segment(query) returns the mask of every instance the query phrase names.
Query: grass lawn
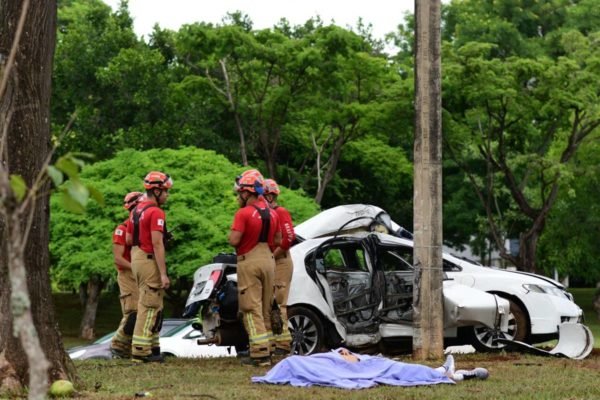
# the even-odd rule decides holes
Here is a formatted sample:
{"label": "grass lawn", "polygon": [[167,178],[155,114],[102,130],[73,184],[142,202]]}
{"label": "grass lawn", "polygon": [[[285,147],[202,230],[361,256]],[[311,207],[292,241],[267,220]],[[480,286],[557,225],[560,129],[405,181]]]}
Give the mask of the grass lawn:
{"label": "grass lawn", "polygon": [[[600,399],[600,350],[595,350],[593,355],[582,361],[531,356],[516,353],[456,355],[456,363],[458,368],[486,367],[490,372],[490,378],[485,381],[467,381],[452,385],[440,385],[406,388],[386,386],[360,390],[346,390],[320,387],[302,388],[251,383],[250,377],[264,375],[269,369],[241,366],[236,358],[202,359],[172,359],[163,364],[132,365],[129,361],[81,361],[76,363],[80,381],[76,386],[81,399],[132,399],[137,392],[150,392],[154,398],[167,399],[188,399],[192,398],[260,400],[275,399],[301,400],[320,399],[343,400],[362,399],[416,399],[420,400],[435,399],[570,399]],[[441,362],[425,363],[431,366],[439,366]],[[403,362],[413,362],[408,358],[403,358]]]}
{"label": "grass lawn", "polygon": [[[288,399],[293,400],[332,399],[416,399],[420,400],[439,399],[600,399],[600,348],[596,348],[589,357],[581,361],[528,355],[515,353],[456,355],[457,368],[486,367],[490,372],[490,378],[485,381],[468,381],[453,385],[443,385],[406,388],[385,386],[355,391],[319,387],[303,388],[258,384],[252,384],[250,380],[252,376],[264,375],[269,369],[243,366],[234,358],[202,359],[170,359],[164,364],[134,365],[126,360],[100,361],[75,361],[79,378],[75,385],[80,399],[131,399],[139,392],[148,392],[156,399],[238,399],[249,400]],[[55,296],[58,317],[66,347],[76,344],[81,312],[76,295],[60,294]],[[97,332],[99,336],[115,329],[120,315],[118,301],[115,294],[104,294],[100,303],[97,321]],[[594,331],[596,347],[600,347],[600,324],[593,311],[591,304],[594,289],[572,289],[576,302],[583,308],[586,315],[586,325]],[[441,365],[440,361],[425,363],[433,367]],[[409,356],[398,359],[404,362],[412,362]]]}

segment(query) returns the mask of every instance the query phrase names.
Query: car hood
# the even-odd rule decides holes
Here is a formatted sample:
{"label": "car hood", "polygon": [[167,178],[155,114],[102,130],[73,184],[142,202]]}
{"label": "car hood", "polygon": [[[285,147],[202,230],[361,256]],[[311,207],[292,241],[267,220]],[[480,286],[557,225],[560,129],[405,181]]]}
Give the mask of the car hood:
{"label": "car hood", "polygon": [[561,289],[566,290],[565,286],[553,279],[540,275],[532,273],[521,271],[506,270],[502,270],[500,271],[515,274],[524,275],[542,280],[555,286]]}
{"label": "car hood", "polygon": [[386,211],[376,206],[363,204],[351,204],[349,205],[342,205],[325,210],[300,224],[294,228],[296,235],[305,240],[326,236],[330,236],[339,233],[347,233],[359,230],[373,231],[376,225],[382,225],[386,227],[388,231],[392,233],[405,230],[397,224],[392,221],[389,215]]}
{"label": "car hood", "polygon": [[528,272],[505,269],[474,264],[469,261],[462,259],[456,257],[448,254],[444,254],[444,258],[464,268],[468,268],[468,271],[472,273],[482,273],[488,276],[495,274],[501,276],[512,276],[523,284],[527,283],[536,284],[542,284],[544,283],[552,285],[563,290],[566,290],[565,286],[553,279],[540,275]]}

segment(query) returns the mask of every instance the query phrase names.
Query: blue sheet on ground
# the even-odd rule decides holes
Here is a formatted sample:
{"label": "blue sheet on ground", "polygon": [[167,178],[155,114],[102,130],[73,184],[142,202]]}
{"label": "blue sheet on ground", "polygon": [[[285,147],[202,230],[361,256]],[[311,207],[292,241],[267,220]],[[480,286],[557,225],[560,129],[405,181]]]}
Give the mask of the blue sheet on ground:
{"label": "blue sheet on ground", "polygon": [[347,389],[359,389],[372,387],[380,384],[400,386],[407,386],[428,385],[444,383],[454,384],[454,382],[442,373],[430,367],[417,364],[404,363],[377,356],[359,355],[360,362],[348,362],[336,352],[330,352],[304,356],[291,356],[276,364],[265,376],[252,378],[252,382],[258,383],[287,384],[294,386],[310,386],[315,385],[335,387]]}

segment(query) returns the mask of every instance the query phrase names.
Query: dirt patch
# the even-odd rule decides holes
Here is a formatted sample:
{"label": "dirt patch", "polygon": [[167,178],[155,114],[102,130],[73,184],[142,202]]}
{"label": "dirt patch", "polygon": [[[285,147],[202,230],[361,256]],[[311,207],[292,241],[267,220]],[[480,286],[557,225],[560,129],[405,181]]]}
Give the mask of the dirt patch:
{"label": "dirt patch", "polygon": [[511,354],[494,355],[490,355],[486,357],[486,361],[494,362],[498,362],[513,361],[522,359],[520,354],[510,353]]}

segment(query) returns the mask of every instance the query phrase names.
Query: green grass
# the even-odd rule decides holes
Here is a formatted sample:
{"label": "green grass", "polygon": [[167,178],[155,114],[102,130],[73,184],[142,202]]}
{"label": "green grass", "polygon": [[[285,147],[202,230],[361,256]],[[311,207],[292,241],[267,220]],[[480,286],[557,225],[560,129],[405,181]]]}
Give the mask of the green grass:
{"label": "green grass", "polygon": [[[435,399],[571,399],[600,399],[598,380],[600,373],[600,351],[595,354],[582,361],[538,357],[514,353],[491,355],[456,355],[457,368],[486,367],[490,372],[490,378],[485,381],[468,381],[453,385],[426,386],[407,388],[384,386],[361,390],[345,390],[321,387],[299,388],[278,385],[252,384],[250,380],[252,376],[264,375],[269,369],[243,366],[234,358],[186,360],[182,359],[169,359],[166,364],[133,366],[127,361],[83,361],[75,363],[81,380],[76,385],[81,399],[130,399],[138,392],[150,392],[154,398],[167,399],[187,399],[192,398],[257,400],[280,399],[298,400],[317,399],[345,400],[362,399],[416,399],[420,400]],[[440,362],[425,363],[431,366],[440,366]],[[404,362],[412,362],[408,357]]]}
{"label": "green grass", "polygon": [[[241,366],[236,358],[202,359],[170,359],[164,364],[134,365],[124,360],[104,361],[75,361],[79,378],[75,385],[80,399],[132,399],[137,392],[150,392],[155,399],[187,399],[191,398],[260,400],[277,399],[303,400],[312,399],[350,400],[359,399],[389,400],[396,399],[447,399],[451,400],[468,399],[600,399],[600,388],[597,383],[600,372],[600,350],[596,349],[583,361],[535,356],[515,353],[456,355],[457,368],[486,367],[490,372],[490,378],[485,381],[468,381],[453,385],[443,385],[406,388],[384,386],[356,391],[317,387],[309,388],[299,388],[251,383],[250,377],[265,374],[269,369]],[[76,295],[62,294],[54,297],[59,311],[59,323],[65,338],[77,336],[81,312]],[[98,335],[114,330],[119,318],[118,301],[115,294],[103,294],[97,319]],[[586,315],[586,324],[594,331],[597,348],[600,335],[600,324],[590,304],[595,289],[572,289],[576,302],[583,308]],[[424,363],[431,366],[438,366],[441,361]],[[412,362],[408,356],[400,361]]]}

